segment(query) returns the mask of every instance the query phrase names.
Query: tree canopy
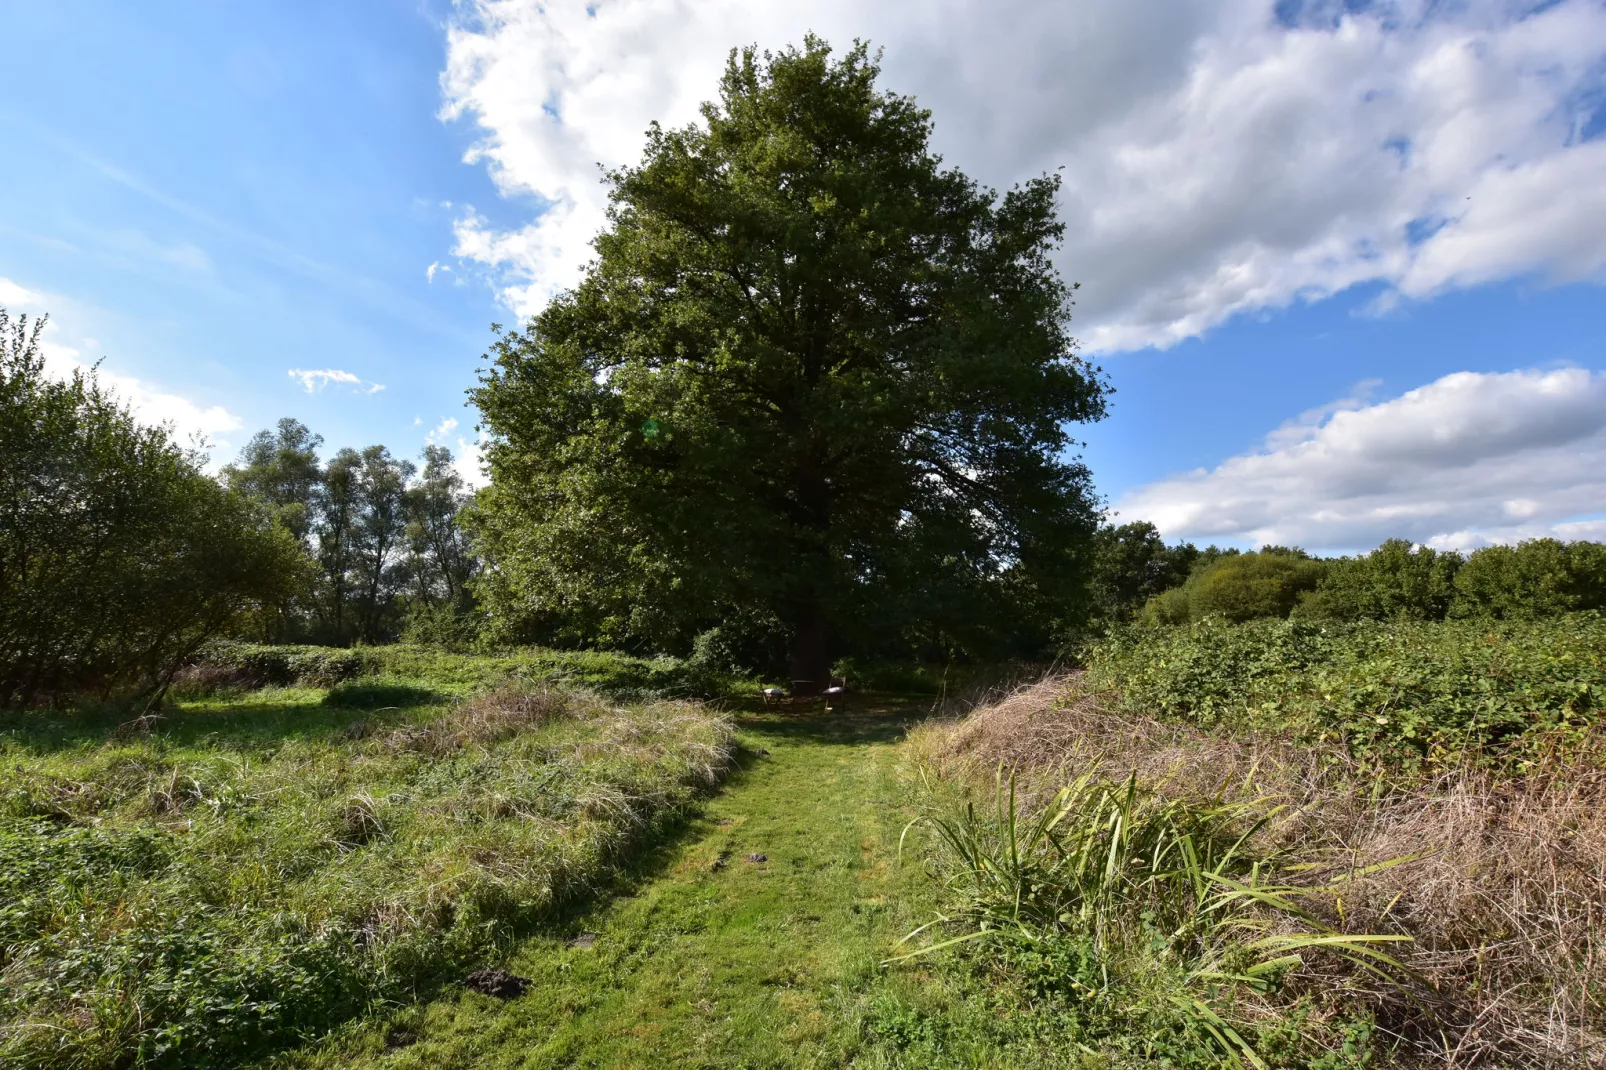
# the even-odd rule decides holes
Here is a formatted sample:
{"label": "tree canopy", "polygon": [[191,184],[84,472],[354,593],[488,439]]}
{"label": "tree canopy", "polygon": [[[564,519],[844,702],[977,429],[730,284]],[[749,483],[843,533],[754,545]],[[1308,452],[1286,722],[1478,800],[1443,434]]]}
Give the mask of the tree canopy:
{"label": "tree canopy", "polygon": [[608,173],[612,207],[585,277],[519,331],[500,332],[475,399],[483,412],[492,482],[474,509],[473,527],[488,564],[479,591],[492,620],[511,637],[687,646],[697,629],[740,621],[786,633],[793,678],[823,680],[829,652],[897,643],[991,652],[1046,643],[1057,618],[1074,611],[1096,516],[1087,469],[1071,456],[1067,424],[1101,417],[1105,386],[1067,336],[1072,291],[1049,262],[1064,230],[1055,212],[1058,178],[1048,174],[998,196],[930,152],[931,117],[911,99],[877,89],[878,66],[862,43],[838,58],[812,36],[800,50],[734,52],[701,124],[673,130],[652,126],[642,163]]}

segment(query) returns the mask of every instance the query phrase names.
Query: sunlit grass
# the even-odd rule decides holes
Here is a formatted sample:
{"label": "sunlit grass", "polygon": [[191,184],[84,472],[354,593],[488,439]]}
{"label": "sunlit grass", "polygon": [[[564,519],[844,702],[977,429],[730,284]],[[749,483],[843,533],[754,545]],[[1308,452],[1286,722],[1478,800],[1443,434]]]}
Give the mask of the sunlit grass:
{"label": "sunlit grass", "polygon": [[416,679],[356,681],[333,691],[279,690],[186,704],[144,733],[120,732],[111,717],[36,714],[7,721],[0,765],[0,1059],[7,1066],[98,1067],[137,1063],[209,1065],[295,1041],[388,1001],[412,999],[494,952],[523,927],[604,883],[616,864],[721,777],[732,756],[728,721],[694,704],[661,701],[621,707],[587,695],[523,686],[462,703]]}

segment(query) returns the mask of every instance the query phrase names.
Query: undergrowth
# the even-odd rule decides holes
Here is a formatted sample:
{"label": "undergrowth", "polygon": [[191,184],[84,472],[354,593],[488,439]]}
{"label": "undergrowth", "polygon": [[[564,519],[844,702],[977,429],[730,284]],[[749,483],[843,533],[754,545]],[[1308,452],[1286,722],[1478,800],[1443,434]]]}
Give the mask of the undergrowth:
{"label": "undergrowth", "polygon": [[[955,946],[996,1005],[1012,1007],[1024,1029],[1048,1029],[1099,1065],[1210,1064],[1212,1059],[1288,1067],[1356,1065],[1550,1067],[1597,1065],[1606,1052],[1606,982],[1599,933],[1606,906],[1606,771],[1598,728],[1582,727],[1549,750],[1461,748],[1462,761],[1378,766],[1381,756],[1303,737],[1298,728],[1202,727],[1192,718],[1144,716],[1131,698],[1075,676],[1047,680],[978,706],[958,720],[936,720],[912,735],[908,750],[923,771],[931,835],[922,842],[946,903],[934,927],[915,938]],[[1011,771],[1009,791],[994,781],[1000,769]],[[1553,653],[1564,666],[1574,653],[1563,646]],[[992,807],[972,801],[992,790]]]}
{"label": "undergrowth", "polygon": [[[0,745],[0,1066],[66,1068],[221,1065],[312,1036],[383,1003],[415,999],[482,960],[565,902],[605,885],[614,866],[724,775],[733,754],[729,722],[696,704],[664,700],[622,708],[587,695],[522,684],[454,704],[435,691],[384,681],[355,681],[330,692],[279,690],[184,706],[139,734],[65,715],[36,713],[10,719]],[[462,684],[462,677],[438,681],[441,692]]]}
{"label": "undergrowth", "polygon": [[1342,745],[1352,757],[1416,773],[1475,761],[1520,770],[1573,750],[1590,738],[1606,708],[1606,616],[1588,611],[1532,621],[1360,622],[1356,624],[1262,619],[1235,625],[1215,617],[1176,628],[1125,628],[1085,653],[1088,683],[1110,692],[1132,712],[1180,720],[1207,729],[1291,732],[1307,743]]}
{"label": "undergrowth", "polygon": [[[1410,972],[1385,946],[1411,940],[1405,935],[1341,931],[1325,922],[1344,877],[1317,882],[1284,851],[1267,849],[1260,836],[1278,809],[1263,797],[1169,797],[1140,782],[1136,773],[1111,781],[1094,764],[1048,798],[1021,799],[1014,776],[998,779],[991,804],[978,807],[973,798],[949,798],[915,822],[931,831],[947,906],[937,918],[908,935],[906,944],[932,930],[949,935],[899,956],[904,960],[965,944],[975,960],[1010,977],[1034,1004],[1054,1010],[1075,1045],[1182,1064],[1215,1060],[1237,1066],[1330,1065],[1344,1038],[1368,1024],[1355,1016],[1321,1014],[1310,999],[1277,1006],[1284,979],[1312,954],[1333,956],[1389,985],[1402,985]],[[928,794],[941,797],[943,788],[927,783]]]}

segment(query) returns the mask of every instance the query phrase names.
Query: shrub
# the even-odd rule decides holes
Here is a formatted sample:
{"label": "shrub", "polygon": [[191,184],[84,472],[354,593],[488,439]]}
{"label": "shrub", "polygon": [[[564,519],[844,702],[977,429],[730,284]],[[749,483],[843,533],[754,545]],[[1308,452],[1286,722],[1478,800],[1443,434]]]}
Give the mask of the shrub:
{"label": "shrub", "polygon": [[445,682],[460,693],[497,686],[514,678],[577,686],[622,699],[701,696],[723,693],[733,685],[734,679],[703,666],[672,658],[640,658],[612,651],[563,651],[540,648],[522,648],[498,654],[455,654],[436,647],[403,644],[352,648],[264,645],[234,641],[212,641],[197,655],[187,673],[200,685],[210,678],[231,686],[299,685],[328,688],[365,676],[382,675],[404,680],[430,679],[433,686]]}
{"label": "shrub", "polygon": [[1356,755],[1412,766],[1448,762],[1469,755],[1520,765],[1558,746],[1569,747],[1596,732],[1606,700],[1606,620],[1593,612],[1536,621],[1484,621],[1331,623],[1263,620],[1234,625],[1218,620],[1197,621],[1179,629],[1132,628],[1090,648],[1085,656],[1093,682],[1119,692],[1134,708],[1208,727],[1264,728],[1342,742]]}
{"label": "shrub", "polygon": [[1449,613],[1456,617],[1490,617],[1496,619],[1535,619],[1575,610],[1606,609],[1606,545],[1585,542],[1563,543],[1553,539],[1536,539],[1513,546],[1491,546],[1474,552],[1455,576],[1455,598]]}
{"label": "shrub", "polygon": [[1415,547],[1405,539],[1390,539],[1366,555],[1329,561],[1317,589],[1303,599],[1294,612],[1298,615],[1316,618],[1438,620],[1445,616],[1455,592],[1454,581],[1463,559],[1453,552],[1441,553],[1426,547]]}
{"label": "shrub", "polygon": [[1317,587],[1326,565],[1297,550],[1268,546],[1258,552],[1220,555],[1198,567],[1183,586],[1154,597],[1146,606],[1144,618],[1151,623],[1172,623],[1214,615],[1236,622],[1261,617],[1287,617],[1303,595]]}
{"label": "shrub", "polygon": [[89,692],[104,698],[122,692],[158,699],[185,660],[207,639],[227,629],[250,609],[288,599],[305,579],[304,562],[296,542],[253,502],[220,486],[200,470],[201,457],[174,444],[166,427],[141,427],[123,405],[100,387],[91,371],[60,382],[45,376],[37,323],[31,332],[0,310],[0,491],[0,705],[28,706]]}

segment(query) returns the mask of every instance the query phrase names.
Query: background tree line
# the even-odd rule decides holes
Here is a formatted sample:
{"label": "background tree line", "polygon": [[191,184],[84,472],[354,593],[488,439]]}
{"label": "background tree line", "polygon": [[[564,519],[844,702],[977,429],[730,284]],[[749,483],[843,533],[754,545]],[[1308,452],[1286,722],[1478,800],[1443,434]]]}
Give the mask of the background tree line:
{"label": "background tree line", "polygon": [[1482,548],[1465,555],[1391,539],[1362,556],[1322,559],[1297,548],[1266,546],[1255,552],[1164,542],[1154,524],[1141,521],[1101,528],[1095,539],[1092,625],[1140,620],[1156,625],[1178,624],[1215,615],[1233,621],[1270,617],[1351,620],[1537,619],[1580,610],[1606,610],[1606,545],[1585,541],[1566,542],[1548,538]]}
{"label": "background tree line", "polygon": [[221,475],[226,486],[267,506],[277,525],[298,541],[309,563],[311,582],[298,594],[260,612],[253,624],[258,637],[269,642],[306,642],[329,645],[390,642],[402,636],[452,645],[467,639],[474,603],[469,587],[478,565],[457,519],[471,496],[444,446],[427,445],[420,466],[392,455],[384,445],[340,449],[324,463],[318,452],[324,441],[297,420],[285,418],[272,430],[259,431]]}
{"label": "background tree line", "polygon": [[207,640],[222,635],[246,635],[271,641],[384,642],[403,635],[448,644],[460,642],[474,606],[468,587],[477,565],[456,520],[469,496],[446,448],[428,446],[420,466],[393,457],[383,446],[340,450],[324,464],[317,455],[322,440],[293,419],[256,435],[218,480],[207,474],[205,454],[175,442],[171,427],[143,425],[89,370],[62,379],[47,375],[38,337],[45,323],[0,311],[0,706],[25,706],[97,698],[158,705],[173,675]]}

